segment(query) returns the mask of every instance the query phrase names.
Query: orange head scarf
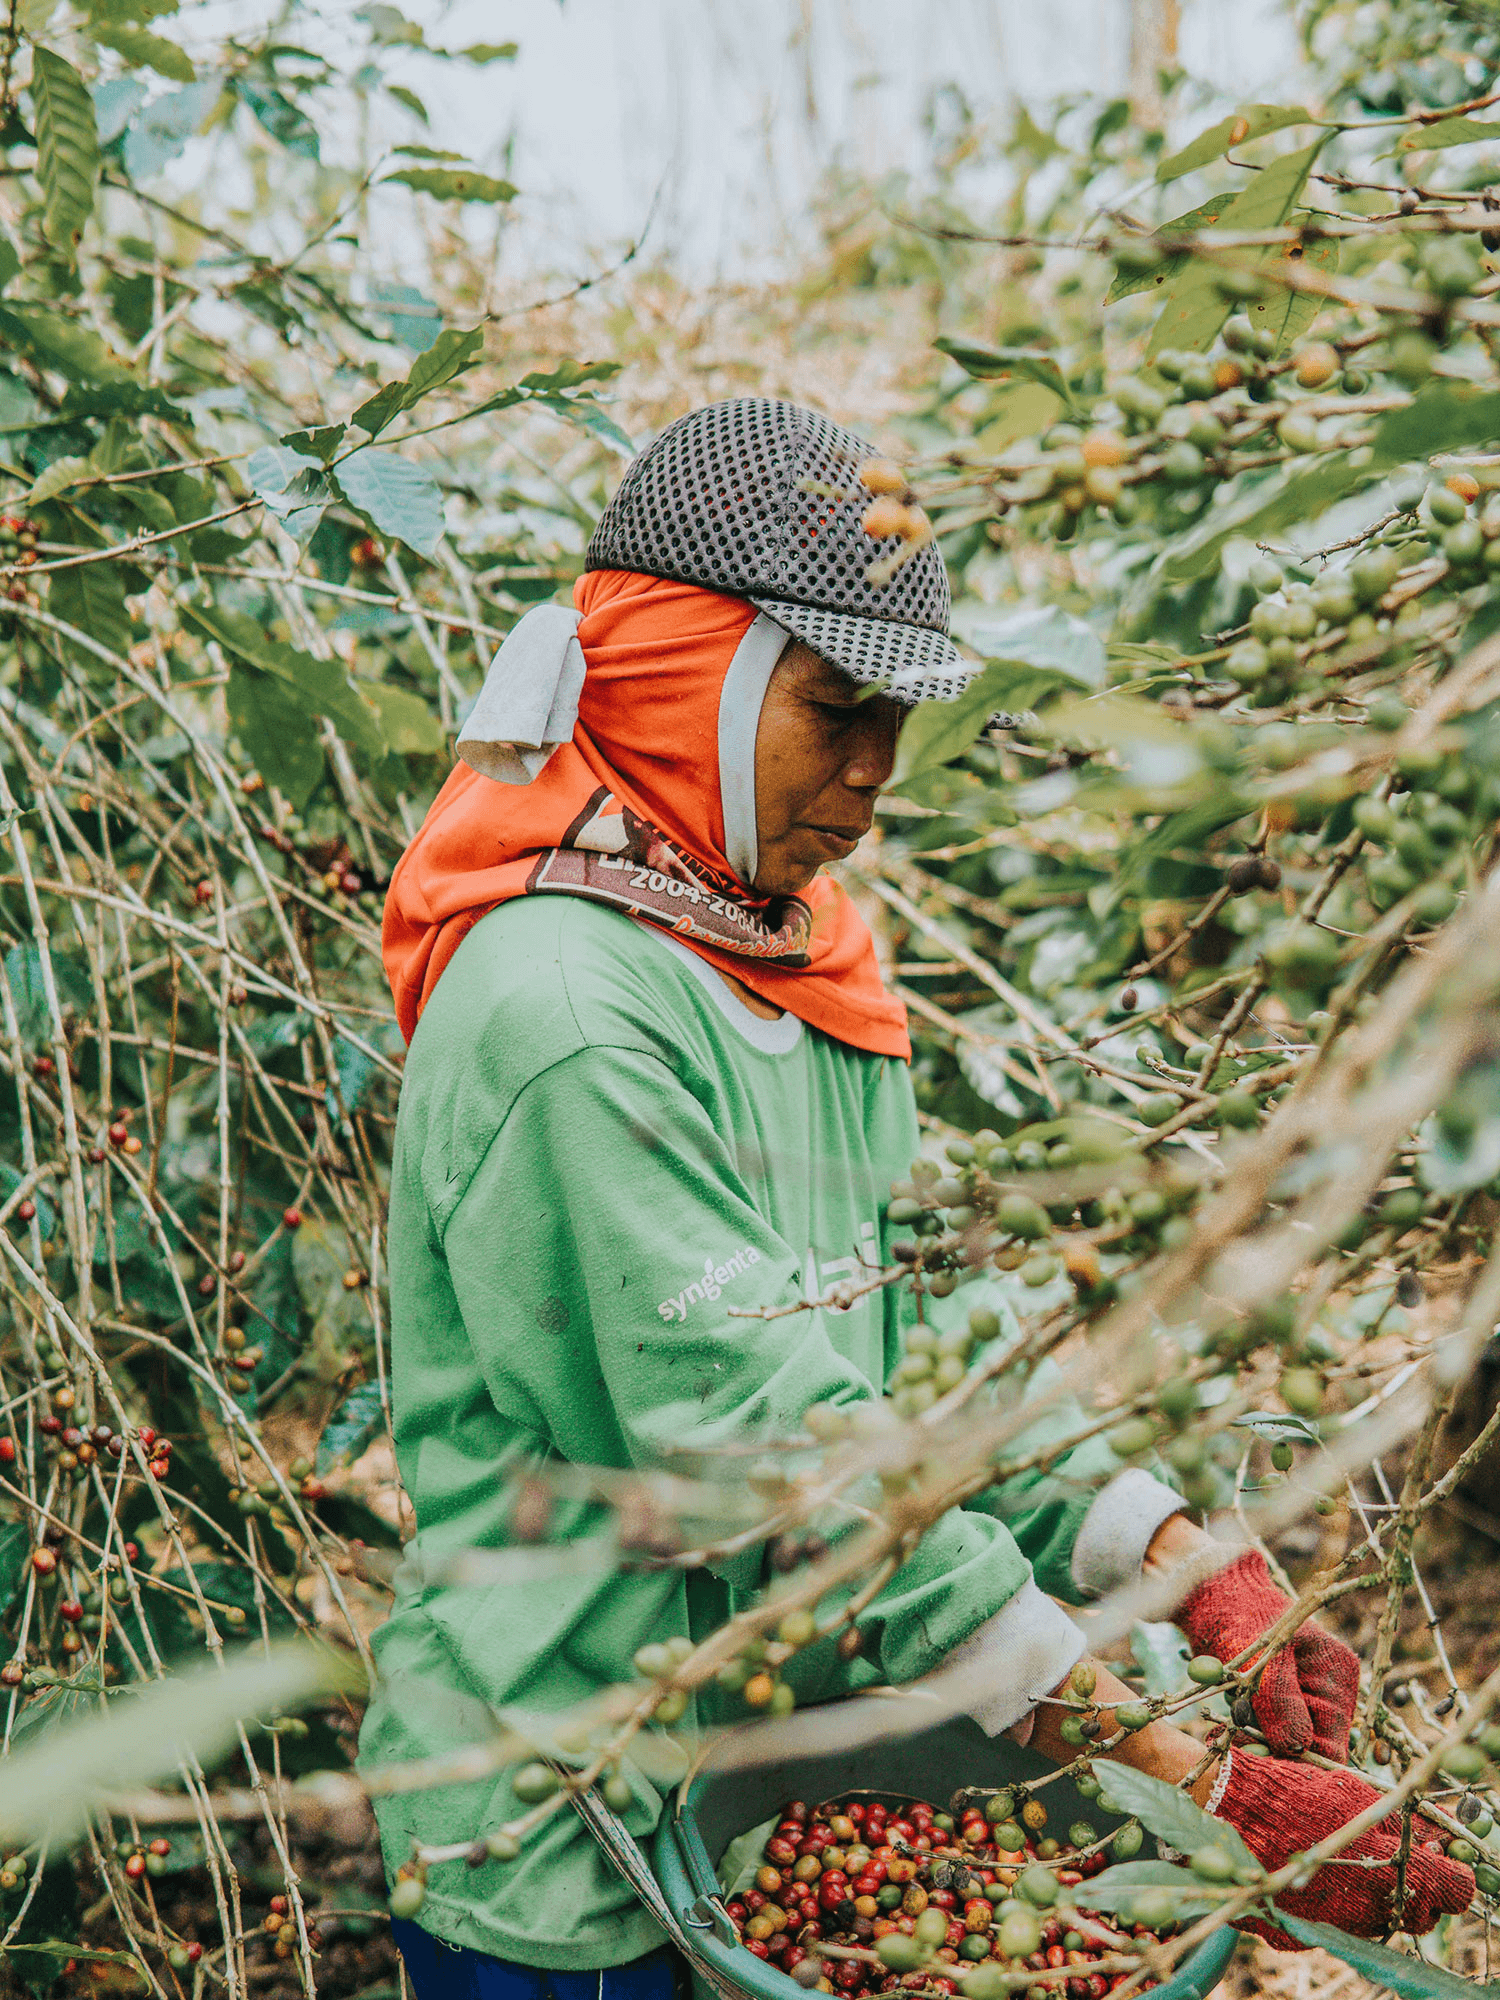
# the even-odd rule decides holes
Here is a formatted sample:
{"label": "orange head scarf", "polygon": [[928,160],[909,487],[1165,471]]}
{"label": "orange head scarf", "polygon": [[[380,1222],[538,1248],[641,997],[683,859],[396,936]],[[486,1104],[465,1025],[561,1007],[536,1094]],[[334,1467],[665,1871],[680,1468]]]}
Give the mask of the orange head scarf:
{"label": "orange head scarf", "polygon": [[[795,920],[775,934],[759,925],[763,956],[719,948],[665,914],[655,918],[713,966],[835,1039],[873,1053],[910,1059],[905,1010],[883,987],[870,932],[842,887],[820,874],[803,894],[778,906],[738,891],[727,856],[720,762],[720,701],[730,663],[757,614],[747,602],[674,581],[623,571],[595,570],[578,579],[574,592],[586,669],[574,732],[527,785],[504,784],[460,764],[453,770],[396,869],[384,911],[383,958],[402,1032],[410,1040],[422,1009],[463,938],[479,919],[511,897],[570,884],[537,878],[575,839],[604,794],[615,812],[622,808],[733,893],[730,900],[776,924],[790,906]],[[778,964],[770,948],[796,930],[793,945]]]}

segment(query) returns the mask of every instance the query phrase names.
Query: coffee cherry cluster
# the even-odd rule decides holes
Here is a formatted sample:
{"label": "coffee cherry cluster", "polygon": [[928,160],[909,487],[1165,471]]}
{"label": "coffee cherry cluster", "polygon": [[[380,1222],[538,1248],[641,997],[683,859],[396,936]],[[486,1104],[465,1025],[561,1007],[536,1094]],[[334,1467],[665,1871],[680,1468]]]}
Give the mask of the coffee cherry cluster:
{"label": "coffee cherry cluster", "polygon": [[[69,1475],[87,1470],[102,1458],[118,1460],[124,1456],[133,1435],[146,1455],[150,1475],[160,1481],[170,1473],[172,1441],[149,1424],[138,1425],[133,1433],[118,1433],[106,1422],[82,1427],[71,1420],[78,1394],[69,1386],[53,1392],[53,1409],[38,1420],[38,1429],[44,1438],[44,1447],[62,1474]],[[41,1354],[46,1365],[57,1365],[63,1360],[59,1349]]]}
{"label": "coffee cherry cluster", "polygon": [[933,539],[933,526],[903,470],[891,459],[873,458],[860,465],[857,479],[873,497],[861,516],[862,531],[874,541],[895,542],[895,548],[870,568],[868,576],[872,584],[880,585],[888,582],[895,572],[915,551]]}
{"label": "coffee cherry cluster", "polygon": [[[298,1943],[298,1930],[287,1896],[278,1894],[271,1897],[267,1913],[263,1921],[263,1931],[271,1938],[274,1958],[284,1960],[291,1957]],[[316,1924],[311,1917],[304,1915],[308,1942],[315,1951],[322,1941]]]}
{"label": "coffee cherry cluster", "polygon": [[[37,563],[38,524],[30,518],[11,514],[0,515],[0,567],[26,569]],[[0,585],[0,596],[6,602],[37,607],[41,601],[38,595],[20,576],[12,576]]]}
{"label": "coffee cherry cluster", "polygon": [[[997,1972],[1075,1968],[1066,1980],[1023,1989],[1028,1995],[1100,2000],[1127,1974],[1091,1971],[1093,1962],[1155,1933],[1139,1922],[1128,1929],[1088,1913],[1083,1884],[1109,1864],[1138,1852],[1143,1835],[1132,1821],[1105,1842],[1087,1822],[1074,1823],[1063,1840],[1046,1833],[1048,1814],[1040,1800],[1001,1790],[965,1804],[958,1819],[924,1801],[855,1796],[811,1808],[799,1799],[787,1804],[766,1844],[752,1884],[729,1896],[726,1906],[744,1948],[812,1990],[853,1994],[891,1992],[910,1986],[982,2000],[1004,1991]],[[860,1957],[833,1956],[826,1945],[862,1952]],[[1077,1928],[1074,1914],[1083,1914],[1088,1930]]]}

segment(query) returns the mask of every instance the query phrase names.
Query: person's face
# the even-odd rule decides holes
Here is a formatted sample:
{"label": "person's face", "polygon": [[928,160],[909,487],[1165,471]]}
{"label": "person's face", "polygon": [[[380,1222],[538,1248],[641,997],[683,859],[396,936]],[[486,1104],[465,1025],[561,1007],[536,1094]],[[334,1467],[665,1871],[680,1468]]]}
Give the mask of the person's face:
{"label": "person's face", "polygon": [[785,650],[772,676],[760,715],[755,749],[758,864],[753,887],[763,895],[792,895],[806,888],[822,865],[847,856],[871,826],[876,796],[891,774],[899,729],[906,710],[901,704],[853,681],[798,640]]}

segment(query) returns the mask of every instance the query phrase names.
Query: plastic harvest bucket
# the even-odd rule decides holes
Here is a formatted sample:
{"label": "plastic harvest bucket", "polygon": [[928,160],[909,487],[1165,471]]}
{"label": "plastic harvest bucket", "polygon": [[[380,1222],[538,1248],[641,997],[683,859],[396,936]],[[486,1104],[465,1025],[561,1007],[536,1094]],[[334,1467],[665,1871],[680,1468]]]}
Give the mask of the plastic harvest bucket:
{"label": "plastic harvest bucket", "polygon": [[[716,1769],[712,1758],[671,1801],[658,1824],[653,1853],[654,1870],[669,1905],[721,1978],[755,2000],[807,2000],[807,1994],[789,1976],[735,1944],[721,1908],[715,1866],[733,1839],[768,1819],[793,1797],[813,1804],[854,1792],[886,1792],[923,1797],[942,1807],[960,1786],[1012,1784],[1037,1778],[1049,1768],[1041,1759],[1002,1738],[990,1739],[970,1720],[958,1717],[935,1730],[796,1761]],[[1151,2000],[1203,2000],[1223,1975],[1236,1943],[1236,1932],[1225,1926],[1181,1962],[1170,1981],[1151,1990]],[[1102,1832],[1119,1823],[1061,1779],[1042,1792],[1052,1825],[1065,1828],[1076,1820],[1088,1820]],[[1144,1859],[1156,1851],[1149,1838],[1140,1851]]]}

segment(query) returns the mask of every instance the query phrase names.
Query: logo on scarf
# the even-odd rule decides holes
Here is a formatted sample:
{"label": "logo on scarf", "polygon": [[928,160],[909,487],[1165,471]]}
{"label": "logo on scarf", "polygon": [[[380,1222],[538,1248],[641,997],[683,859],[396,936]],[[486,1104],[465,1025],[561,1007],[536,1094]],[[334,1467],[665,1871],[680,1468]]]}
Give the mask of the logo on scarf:
{"label": "logo on scarf", "polygon": [[526,893],[570,893],[606,903],[667,930],[736,955],[799,967],[807,965],[812,913],[800,898],[758,899],[747,895],[737,883],[691,859],[604,787],[593,795],[557,847],[543,851],[526,882]]}

